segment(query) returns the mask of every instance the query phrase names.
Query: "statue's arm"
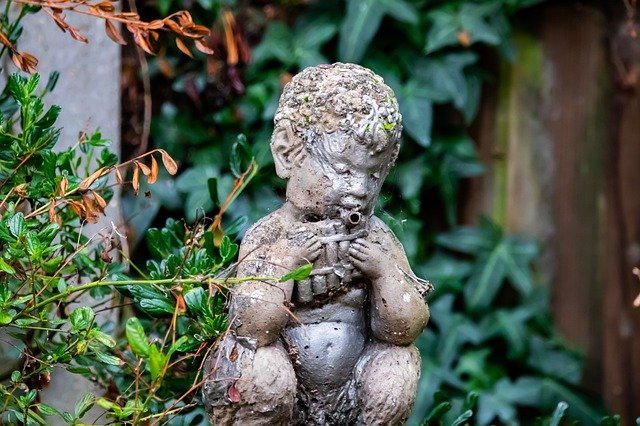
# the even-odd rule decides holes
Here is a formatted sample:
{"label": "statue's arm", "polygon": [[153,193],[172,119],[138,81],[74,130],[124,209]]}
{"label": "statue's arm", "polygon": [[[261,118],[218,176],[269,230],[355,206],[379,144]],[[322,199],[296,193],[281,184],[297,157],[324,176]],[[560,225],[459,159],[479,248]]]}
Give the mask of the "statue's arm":
{"label": "statue's arm", "polygon": [[411,268],[401,245],[390,230],[381,221],[379,226],[375,228],[367,239],[358,240],[352,245],[351,252],[354,264],[358,268],[371,280],[371,329],[374,336],[379,340],[399,345],[407,345],[412,343],[425,327],[429,318],[429,310],[424,298],[424,292],[429,290],[426,283],[416,277]]}
{"label": "statue's arm", "polygon": [[231,288],[231,299],[229,312],[231,325],[238,336],[256,339],[258,346],[265,346],[275,341],[290,319],[290,305],[294,284],[293,280],[279,281],[280,277],[302,265],[309,259],[314,259],[322,248],[317,240],[294,250],[288,245],[278,221],[271,217],[259,223],[248,231],[240,247],[237,277],[242,278],[257,277],[240,283]]}

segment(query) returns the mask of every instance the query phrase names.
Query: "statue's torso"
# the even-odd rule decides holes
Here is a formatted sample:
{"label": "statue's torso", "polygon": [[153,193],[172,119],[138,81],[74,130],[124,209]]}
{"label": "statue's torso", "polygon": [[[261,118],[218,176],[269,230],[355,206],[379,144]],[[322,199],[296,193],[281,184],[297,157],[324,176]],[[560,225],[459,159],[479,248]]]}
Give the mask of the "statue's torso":
{"label": "statue's torso", "polygon": [[350,289],[321,305],[298,307],[294,312],[295,317],[283,331],[282,335],[300,379],[306,387],[313,389],[334,388],[347,381],[363,351],[368,334],[366,323],[366,290],[362,287],[353,285]]}

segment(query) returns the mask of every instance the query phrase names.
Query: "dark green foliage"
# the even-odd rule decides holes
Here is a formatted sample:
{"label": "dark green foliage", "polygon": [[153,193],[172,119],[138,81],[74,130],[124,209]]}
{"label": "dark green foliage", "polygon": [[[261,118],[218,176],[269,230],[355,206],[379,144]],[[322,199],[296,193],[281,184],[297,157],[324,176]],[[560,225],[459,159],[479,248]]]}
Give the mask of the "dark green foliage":
{"label": "dark green foliage", "polygon": [[[183,167],[171,199],[184,199],[184,215],[192,222],[200,210],[215,212],[243,168],[228,162],[239,133],[246,142],[242,149],[255,159],[261,170],[227,213],[228,221],[248,217],[241,229],[273,209],[285,184],[274,176],[268,144],[282,82],[305,66],[337,61],[356,61],[382,75],[396,93],[404,120],[404,140],[397,166],[391,173],[378,206],[378,215],[385,220],[402,241],[415,271],[435,283],[436,290],[430,299],[432,321],[417,343],[423,354],[423,374],[411,424],[511,423],[524,416],[527,422],[540,415],[565,416],[594,424],[606,411],[577,387],[582,371],[582,358],[558,336],[550,319],[547,292],[536,277],[534,265],[540,247],[524,237],[503,234],[500,224],[483,218],[476,227],[459,227],[457,205],[464,180],[484,173],[473,142],[466,131],[478,112],[482,86],[489,74],[481,66],[481,57],[490,48],[509,61],[516,56],[510,37],[512,15],[539,0],[447,0],[440,1],[336,0],[331,1],[272,3],[269,17],[251,2],[198,2],[191,11],[199,21],[220,24],[221,14],[232,12],[237,18],[239,40],[251,49],[252,61],[228,64],[222,55],[206,59],[217,66],[208,72],[195,61],[185,62],[171,50],[151,67],[160,71],[163,61],[179,71],[173,82],[160,73],[153,74],[155,84],[172,84],[174,91],[162,99],[163,108],[153,119],[152,138],[156,144],[179,157]],[[171,10],[172,1],[157,2],[160,11]],[[439,389],[448,396],[434,396]],[[557,404],[566,400],[570,408]]]}

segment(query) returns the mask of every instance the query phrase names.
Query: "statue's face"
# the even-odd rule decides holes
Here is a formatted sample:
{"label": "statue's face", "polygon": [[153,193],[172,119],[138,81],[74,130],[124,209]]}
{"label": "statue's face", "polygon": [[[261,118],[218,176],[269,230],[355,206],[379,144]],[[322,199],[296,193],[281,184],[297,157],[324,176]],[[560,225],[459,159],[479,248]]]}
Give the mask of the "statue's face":
{"label": "statue's face", "polygon": [[288,200],[304,211],[334,218],[343,210],[357,211],[368,215],[373,209],[383,182],[393,161],[393,154],[389,152],[376,153],[368,147],[358,143],[350,136],[340,131],[324,135],[322,141],[318,141],[313,153],[307,155],[301,166],[292,169],[287,189]]}

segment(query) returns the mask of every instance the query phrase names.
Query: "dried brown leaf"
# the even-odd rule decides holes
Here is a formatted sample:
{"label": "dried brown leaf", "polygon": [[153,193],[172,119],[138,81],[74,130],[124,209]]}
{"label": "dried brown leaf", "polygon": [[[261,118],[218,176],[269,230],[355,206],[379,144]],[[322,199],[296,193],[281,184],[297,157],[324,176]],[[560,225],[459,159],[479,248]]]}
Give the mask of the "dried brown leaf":
{"label": "dried brown leaf", "polygon": [[177,173],[177,165],[176,163],[170,155],[164,150],[159,150],[160,154],[161,153],[163,165],[168,172],[169,174],[174,175]]}
{"label": "dried brown leaf", "polygon": [[142,50],[151,55],[154,55],[154,53],[146,38],[142,35],[141,31],[138,30],[133,33],[134,39],[134,41]]}
{"label": "dried brown leaf", "polygon": [[86,193],[82,195],[82,204],[84,208],[85,215],[85,219],[90,223],[97,223],[98,216],[99,212],[95,208],[95,204],[93,199]]}
{"label": "dried brown leaf", "polygon": [[80,182],[79,187],[80,190],[87,190],[97,179],[103,175],[105,169],[104,168],[100,168],[93,173],[91,175]]}
{"label": "dried brown leaf", "polygon": [[146,176],[148,176],[150,173],[150,168],[144,164],[140,162],[136,161],[134,161],[134,164],[141,169],[142,173]]}
{"label": "dried brown leaf", "polygon": [[104,12],[111,13],[115,11],[115,7],[114,6],[111,2],[107,1],[103,1],[95,5],[98,9]]}
{"label": "dried brown leaf", "polygon": [[0,33],[0,43],[10,49],[13,49],[13,46],[9,39],[1,32]]}
{"label": "dried brown leaf", "polygon": [[50,201],[49,210],[48,208],[49,221],[52,223],[56,221],[55,204],[55,199],[52,198]]}
{"label": "dried brown leaf", "polygon": [[69,205],[76,215],[82,219],[84,218],[84,206],[83,204],[76,201],[70,200],[72,201],[68,201]]}
{"label": "dried brown leaf", "polygon": [[105,31],[109,38],[115,42],[121,45],[125,45],[127,44],[117,28],[116,27],[109,19],[105,19]]}
{"label": "dried brown leaf", "polygon": [[132,185],[134,190],[134,194],[137,195],[139,190],[139,169],[138,167],[134,167],[132,182]]}
{"label": "dried brown leaf", "polygon": [[122,185],[124,181],[123,177],[119,169],[120,168],[115,168],[115,175],[117,184]]}
{"label": "dried brown leaf", "polygon": [[37,71],[38,59],[34,56],[26,52],[22,52],[21,56],[22,60],[22,69],[26,72],[30,74],[31,74]]}
{"label": "dried brown leaf", "polygon": [[174,32],[181,33],[181,29],[179,25],[177,23],[170,19],[165,19],[164,22],[165,26],[169,28],[170,30]]}
{"label": "dried brown leaf", "polygon": [[11,58],[13,62],[16,67],[22,70],[22,57],[19,53],[14,51],[15,52],[12,52]]}
{"label": "dried brown leaf", "polygon": [[176,37],[175,41],[176,45],[181,52],[193,59],[193,55],[185,44],[180,38]]}
{"label": "dried brown leaf", "polygon": [[158,164],[154,156],[152,154],[151,159],[151,170],[149,175],[148,176],[148,184],[152,184],[156,182],[158,176],[159,170]]}
{"label": "dried brown leaf", "polygon": [[204,43],[200,40],[195,40],[194,43],[195,47],[201,52],[208,55],[213,55],[214,53],[215,52]]}
{"label": "dried brown leaf", "polygon": [[106,208],[107,204],[103,197],[98,193],[94,191],[91,191],[92,194],[98,207],[100,208],[102,214],[103,212],[104,214],[104,209]]}
{"label": "dried brown leaf", "polygon": [[69,183],[67,178],[63,176],[60,182],[59,186],[58,195],[61,196],[65,196],[66,193],[68,189]]}
{"label": "dried brown leaf", "polygon": [[59,9],[54,9],[53,12],[52,17],[59,28],[64,32],[68,31],[66,30],[71,26],[64,21],[64,17],[61,14],[61,10]]}
{"label": "dried brown leaf", "polygon": [[146,26],[146,29],[149,30],[155,30],[160,29],[164,27],[165,23],[163,20],[159,19],[149,22]]}
{"label": "dried brown leaf", "polygon": [[122,12],[122,13],[115,15],[114,16],[121,19],[133,21],[138,21],[140,18],[138,14],[133,12]]}
{"label": "dried brown leaf", "polygon": [[69,25],[68,29],[67,29],[72,37],[76,40],[84,43],[88,43],[88,39],[82,34],[78,28]]}

